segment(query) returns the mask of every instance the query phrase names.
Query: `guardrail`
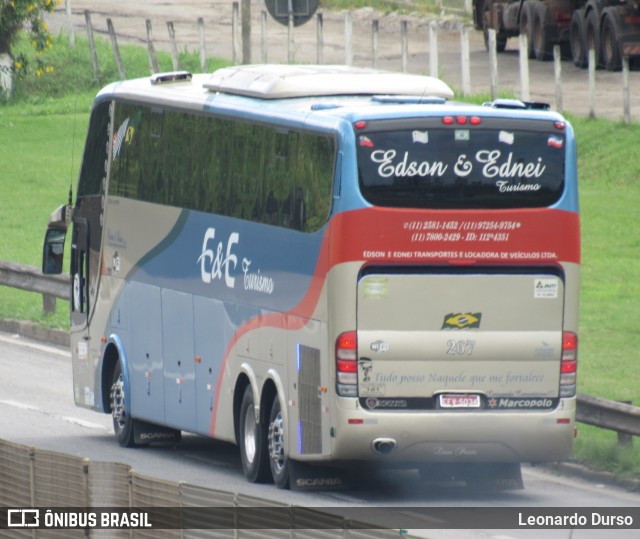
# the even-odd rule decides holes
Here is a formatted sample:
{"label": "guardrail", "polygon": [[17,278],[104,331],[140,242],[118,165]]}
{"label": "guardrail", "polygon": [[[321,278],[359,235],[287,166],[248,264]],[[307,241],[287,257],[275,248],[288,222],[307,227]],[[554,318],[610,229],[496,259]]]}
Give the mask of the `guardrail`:
{"label": "guardrail", "polygon": [[[632,436],[640,436],[640,408],[627,403],[622,403],[582,394],[578,394],[576,418],[579,422],[617,432],[619,443],[624,444],[632,443]],[[37,268],[0,260],[0,284],[67,300],[70,300],[70,279],[68,275],[45,275]]]}

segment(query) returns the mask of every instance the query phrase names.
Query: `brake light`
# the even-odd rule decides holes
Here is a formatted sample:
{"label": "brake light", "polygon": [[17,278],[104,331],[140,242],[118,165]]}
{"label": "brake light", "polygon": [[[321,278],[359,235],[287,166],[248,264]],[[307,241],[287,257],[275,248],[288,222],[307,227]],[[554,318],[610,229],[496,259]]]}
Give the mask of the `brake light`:
{"label": "brake light", "polygon": [[573,397],[576,393],[577,369],[578,343],[578,338],[576,333],[567,331],[563,332],[562,343],[562,351],[560,371],[560,397]]}
{"label": "brake light", "polygon": [[561,121],[555,121],[554,124],[555,128],[559,130],[564,130],[566,126],[565,122]]}
{"label": "brake light", "polygon": [[341,333],[336,340],[335,350],[336,364],[336,387],[338,395],[349,397],[357,397],[357,339],[355,330]]}
{"label": "brake light", "polygon": [[361,121],[356,121],[355,124],[354,123],[356,129],[364,129],[366,126],[366,121],[360,120]]}
{"label": "brake light", "polygon": [[473,116],[469,117],[461,115],[457,116],[444,116],[442,119],[442,123],[448,126],[456,124],[459,125],[465,125],[469,124],[474,125],[481,125],[481,118],[477,116]]}

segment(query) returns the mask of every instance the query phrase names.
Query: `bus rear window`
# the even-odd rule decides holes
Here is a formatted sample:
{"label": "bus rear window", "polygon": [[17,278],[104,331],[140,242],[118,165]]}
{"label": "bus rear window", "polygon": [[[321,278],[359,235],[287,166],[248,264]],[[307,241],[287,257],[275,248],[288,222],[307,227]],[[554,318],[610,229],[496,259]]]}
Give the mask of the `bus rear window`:
{"label": "bus rear window", "polygon": [[365,129],[356,129],[360,189],[367,201],[376,206],[419,208],[467,208],[471,209],[545,207],[560,199],[564,186],[565,139],[564,131],[557,129],[551,121],[500,122],[491,119],[478,125],[443,125],[441,120],[421,120],[415,124],[401,125],[396,121],[385,127],[383,122],[370,122]]}

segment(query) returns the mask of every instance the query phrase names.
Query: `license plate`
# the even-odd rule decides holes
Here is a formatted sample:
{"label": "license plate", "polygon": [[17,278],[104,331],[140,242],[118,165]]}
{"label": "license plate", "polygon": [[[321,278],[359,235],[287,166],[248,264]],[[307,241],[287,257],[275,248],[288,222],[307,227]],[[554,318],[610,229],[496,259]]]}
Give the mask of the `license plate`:
{"label": "license plate", "polygon": [[479,395],[469,394],[441,394],[439,397],[439,403],[441,408],[481,408],[481,400]]}

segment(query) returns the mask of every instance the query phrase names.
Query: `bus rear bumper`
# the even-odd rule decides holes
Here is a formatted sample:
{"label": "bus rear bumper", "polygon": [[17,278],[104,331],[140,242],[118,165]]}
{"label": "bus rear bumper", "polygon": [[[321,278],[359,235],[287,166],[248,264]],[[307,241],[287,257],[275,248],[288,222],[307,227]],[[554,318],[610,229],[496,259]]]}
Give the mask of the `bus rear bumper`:
{"label": "bus rear bumper", "polygon": [[570,456],[575,429],[575,398],[562,400],[559,408],[551,411],[503,412],[423,412],[406,413],[384,412],[372,413],[357,409],[340,409],[332,443],[332,458],[337,460],[378,461],[391,463],[486,462],[545,462],[565,460]]}

